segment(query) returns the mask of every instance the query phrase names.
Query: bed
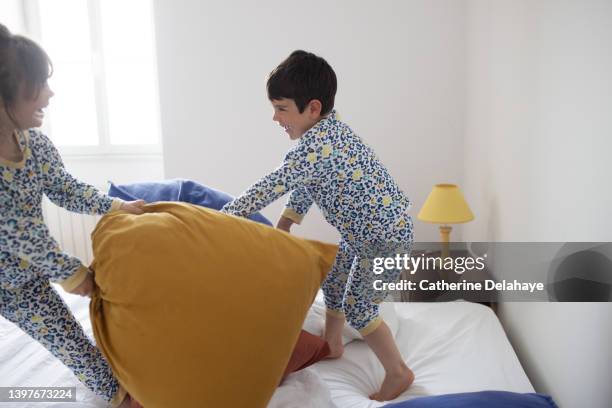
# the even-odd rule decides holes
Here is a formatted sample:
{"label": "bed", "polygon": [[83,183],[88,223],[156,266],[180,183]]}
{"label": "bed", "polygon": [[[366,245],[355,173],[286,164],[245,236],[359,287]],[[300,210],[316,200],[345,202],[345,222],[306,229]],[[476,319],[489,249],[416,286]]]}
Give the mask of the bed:
{"label": "bed", "polygon": [[[416,375],[415,383],[395,401],[400,401],[422,396],[485,390],[499,390],[525,393],[534,391],[495,314],[487,306],[461,301],[444,303],[394,303],[400,325],[395,339],[402,354]],[[335,361],[322,361],[314,367],[329,389],[332,400],[338,408],[368,408],[384,406],[385,403],[370,401],[367,396],[375,391],[384,377],[384,370],[366,344],[360,340],[348,344],[342,359]]]}
{"label": "bed", "polygon": [[[501,390],[525,393],[534,391],[495,314],[487,306],[461,301],[444,303],[395,303],[390,306],[396,311],[398,324],[396,338],[399,348],[416,375],[415,384],[395,401],[401,401],[421,396],[484,390]],[[368,395],[376,390],[385,374],[374,355],[362,341],[354,341],[346,345],[344,356],[338,360],[326,360],[290,376],[276,391],[268,408],[333,408],[372,408],[386,404],[368,400]],[[77,386],[77,403],[45,403],[50,407],[105,407],[105,403],[78,382],[71,372],[42,347],[6,320],[0,317],[0,386]],[[84,327],[87,334],[92,336],[87,299],[65,293],[58,290]],[[0,403],[0,407],[12,408],[41,407],[39,403]]]}

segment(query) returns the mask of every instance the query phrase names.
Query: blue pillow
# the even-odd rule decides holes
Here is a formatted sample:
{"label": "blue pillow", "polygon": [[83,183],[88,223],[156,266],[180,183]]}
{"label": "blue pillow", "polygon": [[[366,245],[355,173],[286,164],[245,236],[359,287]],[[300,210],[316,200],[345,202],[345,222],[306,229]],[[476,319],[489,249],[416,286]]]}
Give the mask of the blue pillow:
{"label": "blue pillow", "polygon": [[[116,185],[110,181],[110,187],[108,193],[109,196],[119,198],[126,201],[130,201],[141,199],[148,203],[159,201],[179,201],[193,204],[217,210],[219,210],[227,203],[233,200],[232,196],[228,194],[206,186],[202,185],[190,180],[175,179],[155,182],[144,182],[121,185]],[[257,222],[272,226],[270,221],[259,213],[255,213],[247,218]]]}
{"label": "blue pillow", "polygon": [[502,391],[480,391],[482,392],[460,393],[423,397],[397,403],[385,405],[384,408],[492,408],[558,408],[550,396],[542,394],[530,393],[525,394]]}

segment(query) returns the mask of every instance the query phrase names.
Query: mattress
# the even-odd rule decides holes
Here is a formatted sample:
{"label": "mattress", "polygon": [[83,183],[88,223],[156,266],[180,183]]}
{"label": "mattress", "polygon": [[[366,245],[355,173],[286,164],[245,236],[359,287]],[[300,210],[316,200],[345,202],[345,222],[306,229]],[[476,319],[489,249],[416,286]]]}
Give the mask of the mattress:
{"label": "mattress", "polygon": [[[444,303],[395,303],[399,324],[396,342],[406,362],[415,373],[416,378],[412,386],[394,401],[401,401],[422,396],[488,390],[501,390],[524,393],[534,391],[498,319],[491,309],[483,305],[461,301]],[[373,408],[386,404],[369,400],[368,396],[376,391],[384,378],[384,369],[363,341],[355,341],[345,346],[345,355],[340,359],[319,362],[314,368],[327,384],[332,399],[338,408]]]}
{"label": "mattress", "polygon": [[[533,388],[525,374],[498,320],[491,310],[481,305],[459,301],[439,304],[421,304],[415,303],[395,304],[399,325],[396,340],[405,359],[416,375],[416,380],[410,389],[395,401],[399,401],[426,395],[485,390],[503,390],[519,392],[534,392]],[[301,373],[295,373],[278,389],[269,407],[292,408],[291,400],[300,408],[314,407],[363,408],[377,407],[385,404],[369,400],[367,396],[379,387],[384,376],[383,368],[363,341],[353,341],[346,346],[342,359],[323,361]],[[0,387],[14,386],[77,387],[77,403],[45,403],[44,407],[63,408],[100,408],[106,406],[105,402],[84,387],[71,372],[42,347],[13,325],[0,317]],[[87,335],[92,336],[87,299],[68,294],[59,289],[60,293],[83,326]],[[37,408],[44,405],[37,403],[0,403],[0,407],[13,408]]]}

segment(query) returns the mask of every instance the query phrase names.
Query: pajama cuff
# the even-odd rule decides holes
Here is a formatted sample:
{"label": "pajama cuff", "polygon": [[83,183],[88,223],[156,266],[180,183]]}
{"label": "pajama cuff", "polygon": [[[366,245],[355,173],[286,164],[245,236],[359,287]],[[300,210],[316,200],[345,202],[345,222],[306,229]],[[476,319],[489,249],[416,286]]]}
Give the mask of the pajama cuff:
{"label": "pajama cuff", "polygon": [[362,336],[366,336],[370,334],[376,330],[380,325],[383,321],[381,317],[377,317],[369,323],[363,328],[359,330],[359,332]]}
{"label": "pajama cuff", "polygon": [[87,276],[88,273],[90,273],[88,268],[82,265],[81,265],[77,271],[74,274],[62,281],[58,282],[66,292],[71,292],[83,282]]}
{"label": "pajama cuff", "polygon": [[291,220],[295,223],[299,225],[303,219],[304,216],[299,214],[294,210],[290,208],[286,207],[288,208],[285,208],[281,215],[286,218],[290,219]]}
{"label": "pajama cuff", "polygon": [[112,212],[119,210],[124,201],[120,199],[116,198],[114,198],[111,205],[109,212],[109,213]]}
{"label": "pajama cuff", "polygon": [[119,406],[123,401],[127,395],[127,391],[120,385],[119,384],[119,388],[110,403],[111,404],[111,408],[115,408]]}

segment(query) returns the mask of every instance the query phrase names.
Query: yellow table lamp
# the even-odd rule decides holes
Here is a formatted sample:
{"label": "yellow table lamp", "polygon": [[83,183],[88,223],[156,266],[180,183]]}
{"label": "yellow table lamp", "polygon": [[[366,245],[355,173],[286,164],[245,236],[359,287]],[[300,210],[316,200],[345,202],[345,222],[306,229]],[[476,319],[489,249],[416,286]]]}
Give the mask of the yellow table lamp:
{"label": "yellow table lamp", "polygon": [[451,184],[437,184],[433,188],[417,216],[419,220],[431,223],[444,224],[440,226],[440,231],[442,246],[442,258],[449,257],[449,250],[450,234],[452,227],[445,224],[464,223],[473,220],[474,216],[457,185]]}

